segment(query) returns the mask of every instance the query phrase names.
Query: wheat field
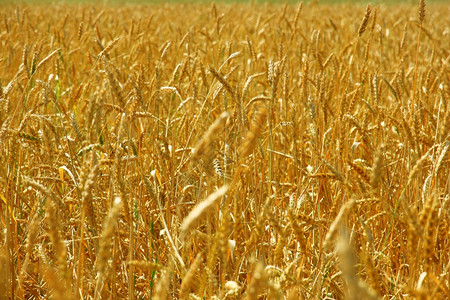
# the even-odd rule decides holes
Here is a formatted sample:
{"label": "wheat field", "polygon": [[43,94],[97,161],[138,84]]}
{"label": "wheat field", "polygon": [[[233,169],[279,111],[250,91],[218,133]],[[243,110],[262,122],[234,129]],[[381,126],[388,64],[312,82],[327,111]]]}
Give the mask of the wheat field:
{"label": "wheat field", "polygon": [[419,1],[415,4],[343,5],[308,3],[277,5],[261,4],[55,5],[0,4],[0,299],[450,299],[449,171],[450,123],[450,6]]}

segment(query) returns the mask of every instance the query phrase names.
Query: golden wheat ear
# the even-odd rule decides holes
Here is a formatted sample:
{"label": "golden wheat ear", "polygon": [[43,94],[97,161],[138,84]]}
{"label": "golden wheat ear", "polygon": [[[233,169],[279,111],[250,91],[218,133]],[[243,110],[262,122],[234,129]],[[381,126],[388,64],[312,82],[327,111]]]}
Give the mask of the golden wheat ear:
{"label": "golden wheat ear", "polygon": [[7,299],[288,299],[449,299],[450,275],[450,159],[449,5],[443,1],[420,0],[363,5],[349,1],[308,1],[304,3],[212,3],[164,3],[151,5],[63,4],[49,5],[47,0],[38,5],[0,1],[0,299]]}
{"label": "golden wheat ear", "polygon": [[220,135],[226,124],[229,117],[229,112],[222,112],[219,116],[210,126],[196,146],[192,151],[191,160],[191,165],[194,166],[202,159],[207,162],[213,161],[215,142],[220,139]]}

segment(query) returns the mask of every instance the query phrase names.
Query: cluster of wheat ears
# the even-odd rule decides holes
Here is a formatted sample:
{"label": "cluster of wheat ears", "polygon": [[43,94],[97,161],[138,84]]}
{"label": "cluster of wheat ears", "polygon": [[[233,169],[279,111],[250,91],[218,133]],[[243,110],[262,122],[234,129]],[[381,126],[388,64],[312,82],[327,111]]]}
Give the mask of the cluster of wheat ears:
{"label": "cluster of wheat ears", "polygon": [[187,4],[146,6],[62,5],[2,5],[0,19],[0,297],[23,299],[51,298],[56,299],[114,298],[151,299],[446,299],[450,298],[449,173],[450,122],[449,87],[449,5],[420,2],[416,5],[373,6],[304,4],[296,5],[217,5]]}

